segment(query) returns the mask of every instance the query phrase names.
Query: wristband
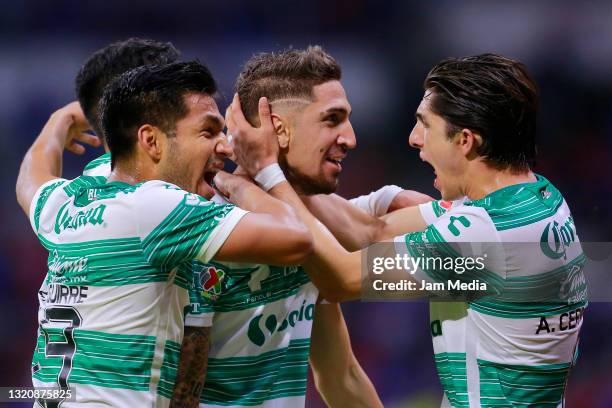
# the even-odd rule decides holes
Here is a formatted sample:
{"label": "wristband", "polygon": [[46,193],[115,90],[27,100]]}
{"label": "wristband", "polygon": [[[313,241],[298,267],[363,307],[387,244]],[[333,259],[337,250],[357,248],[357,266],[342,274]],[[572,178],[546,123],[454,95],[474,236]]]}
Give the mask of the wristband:
{"label": "wristband", "polygon": [[403,189],[395,185],[387,185],[367,195],[364,195],[348,200],[354,205],[363,210],[372,216],[379,217],[386,214],[390,205],[393,200]]}
{"label": "wristband", "polygon": [[283,172],[278,163],[273,163],[260,170],[254,178],[263,190],[267,192],[275,186],[280,183],[287,180],[286,179]]}

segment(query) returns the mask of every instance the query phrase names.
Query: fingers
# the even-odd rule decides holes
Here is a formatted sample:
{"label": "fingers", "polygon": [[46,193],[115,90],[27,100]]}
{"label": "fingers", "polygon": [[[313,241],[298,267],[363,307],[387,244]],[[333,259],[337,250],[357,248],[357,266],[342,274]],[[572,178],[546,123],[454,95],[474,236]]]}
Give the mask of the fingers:
{"label": "fingers", "polygon": [[233,103],[227,107],[225,115],[225,124],[228,130],[228,133],[230,133],[230,129],[235,129],[235,123],[232,116],[232,109]]}
{"label": "fingers", "polygon": [[73,125],[80,131],[86,130],[90,130],[91,127],[78,101],[74,101],[63,107],[62,109],[69,114],[72,118]]}
{"label": "fingers", "polygon": [[236,93],[234,96],[231,106],[231,117],[235,125],[239,128],[247,127],[251,127],[247,120],[245,118],[241,106],[238,94]]}
{"label": "fingers", "polygon": [[78,133],[73,137],[73,141],[77,141],[84,144],[89,145],[93,147],[97,147],[101,146],[102,142],[101,141],[97,136],[89,134],[90,133]]}
{"label": "fingers", "polygon": [[258,110],[261,127],[267,130],[272,129],[273,126],[271,118],[271,113],[270,106],[266,97],[261,97],[258,102]]}
{"label": "fingers", "polygon": [[66,150],[67,150],[77,155],[81,155],[85,153],[85,147],[73,141],[72,141],[66,146]]}
{"label": "fingers", "polygon": [[65,149],[77,155],[81,155],[85,153],[86,149],[81,143],[94,147],[99,147],[102,143],[100,139],[96,136],[86,133],[79,132],[72,135],[66,143]]}
{"label": "fingers", "polygon": [[226,172],[221,170],[222,171],[218,171],[213,179],[213,183],[215,188],[222,194],[227,197],[229,197],[229,188],[228,183],[230,174]]}

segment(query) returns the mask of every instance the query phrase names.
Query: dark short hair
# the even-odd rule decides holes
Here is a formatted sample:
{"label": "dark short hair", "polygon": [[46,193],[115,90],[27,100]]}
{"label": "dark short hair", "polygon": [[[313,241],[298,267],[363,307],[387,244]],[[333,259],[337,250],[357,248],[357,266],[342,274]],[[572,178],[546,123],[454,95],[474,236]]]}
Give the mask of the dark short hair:
{"label": "dark short hair", "polygon": [[78,72],[75,82],[75,88],[77,97],[85,115],[98,136],[102,136],[98,112],[99,103],[105,87],[117,76],[134,68],[145,65],[154,65],[165,64],[176,61],[181,53],[169,42],[160,42],[149,39],[129,38],[129,39],[113,43],[93,53],[85,62]]}
{"label": "dark short hair", "polygon": [[189,62],[177,62],[165,65],[147,65],[136,68],[123,74],[111,82],[104,92],[100,106],[102,128],[111,152],[113,169],[117,160],[129,157],[132,153],[137,140],[137,131],[144,123],[158,127],[170,137],[174,136],[176,122],[189,114],[184,98],[188,93],[198,93],[213,96],[217,90],[215,81],[209,69],[198,61]]}
{"label": "dark short hair", "polygon": [[538,103],[538,90],[535,82],[521,62],[495,54],[484,54],[469,57],[445,59],[432,68],[424,82],[424,90],[432,92],[431,110],[442,117],[447,121],[447,133],[450,138],[465,127],[482,135],[483,143],[477,150],[478,154],[484,157],[488,164],[500,170],[509,169],[516,171],[527,171],[535,160],[536,150],[535,138]]}
{"label": "dark short hair", "polygon": [[248,120],[253,124],[258,118],[258,101],[263,96],[267,97],[270,102],[281,98],[301,97],[311,99],[313,87],[329,81],[341,79],[341,69],[337,61],[319,46],[310,46],[304,50],[292,49],[286,50],[279,53],[261,53],[252,57],[245,65],[236,82],[235,90],[239,95],[243,112]]}

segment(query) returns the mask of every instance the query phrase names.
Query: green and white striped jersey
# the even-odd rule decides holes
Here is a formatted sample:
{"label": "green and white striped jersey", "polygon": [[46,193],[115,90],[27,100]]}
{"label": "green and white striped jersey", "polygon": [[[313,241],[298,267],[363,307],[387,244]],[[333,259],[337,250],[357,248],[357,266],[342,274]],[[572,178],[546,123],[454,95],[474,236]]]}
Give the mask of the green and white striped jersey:
{"label": "green and white striped jersey", "polygon": [[502,407],[521,406],[556,407],[562,405],[568,374],[575,360],[582,317],[586,303],[586,285],[582,270],[585,260],[569,208],[559,191],[544,178],[538,175],[536,182],[509,186],[476,201],[436,202],[420,205],[420,211],[429,225],[424,232],[411,233],[395,238],[397,252],[415,257],[448,255],[456,257],[489,252],[494,257],[485,261],[486,268],[480,272],[459,274],[434,268],[419,268],[414,276],[417,280],[432,283],[458,279],[463,282],[477,279],[493,287],[499,294],[495,296],[475,298],[464,302],[430,301],[430,324],[437,369],[445,394],[443,406],[462,407]]}
{"label": "green and white striped jersey", "polygon": [[[311,330],[318,292],[301,267],[281,267],[266,265],[205,262],[192,262],[192,268],[200,291],[192,294],[194,307],[190,316],[212,316],[211,344],[207,374],[200,407],[260,407],[289,408],[303,407],[305,403]],[[223,202],[223,198],[216,196],[212,201]]]}
{"label": "green and white striped jersey", "polygon": [[[30,210],[31,225],[41,242],[49,252],[48,271],[39,292],[39,333],[31,367],[34,386],[76,386],[76,402],[61,402],[62,407],[80,406],[84,404],[99,406],[163,407],[169,404],[167,397],[172,392],[182,337],[185,312],[190,303],[188,289],[194,278],[184,266],[196,260],[208,263],[246,212],[231,205],[218,205],[165,182],[151,181],[134,185],[118,182],[107,183],[105,178],[82,176],[73,180],[55,179],[43,185],[36,194]],[[45,401],[46,406],[57,406],[57,402]]]}
{"label": "green and white striped jersey", "polygon": [[111,157],[110,153],[106,153],[93,160],[86,165],[83,171],[83,175],[88,176],[94,176],[103,177],[107,178],[111,172]]}
{"label": "green and white striped jersey", "polygon": [[[190,307],[185,319],[185,326],[212,326],[208,368],[200,407],[237,406],[287,408],[304,407],[306,393],[311,331],[318,291],[310,281],[301,267],[281,267],[262,265],[194,261],[190,264],[181,265],[184,275],[192,274],[195,280],[190,291]],[[107,177],[110,173],[110,155],[106,154],[89,163],[83,172]],[[222,197],[217,195],[211,200],[219,204],[229,203]],[[171,398],[172,387],[165,387],[162,394]],[[178,364],[178,354],[175,354],[173,364]]]}

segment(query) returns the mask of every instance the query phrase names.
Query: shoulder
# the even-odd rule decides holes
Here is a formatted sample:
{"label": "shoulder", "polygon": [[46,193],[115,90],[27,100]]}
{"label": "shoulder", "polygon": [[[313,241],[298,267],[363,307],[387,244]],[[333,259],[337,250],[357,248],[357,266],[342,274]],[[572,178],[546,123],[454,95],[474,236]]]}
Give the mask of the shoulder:
{"label": "shoulder", "polygon": [[62,200],[58,195],[63,193],[62,187],[65,187],[69,182],[69,180],[59,178],[57,179],[50,180],[42,185],[37,191],[30,205],[29,214],[30,223],[34,231],[37,232],[40,224],[41,215],[44,208],[53,207],[53,203],[57,203]]}
{"label": "shoulder", "polygon": [[83,171],[83,175],[90,176],[97,176],[108,177],[111,172],[111,157],[110,153],[106,153],[91,161],[85,166]]}
{"label": "shoulder", "polygon": [[461,206],[467,199],[466,197],[451,201],[441,200],[435,200],[418,205],[421,214],[427,225],[434,223],[436,219],[452,209]]}
{"label": "shoulder", "polygon": [[411,233],[396,238],[396,241],[400,240],[406,242],[412,241],[415,242],[498,242],[499,238],[492,221],[486,210],[480,207],[473,207],[460,205],[445,212],[435,219],[424,231]]}

